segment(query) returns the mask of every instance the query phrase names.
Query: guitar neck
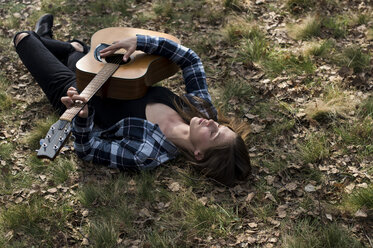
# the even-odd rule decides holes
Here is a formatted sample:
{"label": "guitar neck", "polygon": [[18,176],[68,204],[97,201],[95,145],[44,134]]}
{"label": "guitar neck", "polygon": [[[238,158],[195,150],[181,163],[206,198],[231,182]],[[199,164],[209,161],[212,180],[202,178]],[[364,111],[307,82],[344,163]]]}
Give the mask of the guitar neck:
{"label": "guitar neck", "polygon": [[[114,73],[119,67],[120,65],[118,64],[108,63],[104,65],[104,66],[91,81],[87,86],[80,94],[82,96],[86,98],[88,102]],[[81,111],[85,104],[76,104],[76,106],[71,107],[73,108],[68,109],[64,112],[60,118],[60,120],[65,120],[71,122],[76,115]]]}

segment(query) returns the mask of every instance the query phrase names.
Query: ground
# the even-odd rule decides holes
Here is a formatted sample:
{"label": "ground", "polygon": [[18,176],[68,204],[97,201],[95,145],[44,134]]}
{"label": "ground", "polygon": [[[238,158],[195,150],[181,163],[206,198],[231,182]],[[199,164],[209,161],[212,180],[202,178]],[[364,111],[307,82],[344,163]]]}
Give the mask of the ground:
{"label": "ground", "polygon": [[[0,243],[2,247],[301,247],[373,247],[373,184],[373,99],[372,92],[373,61],[372,56],[373,25],[371,1],[303,0],[197,0],[177,1],[113,0],[109,3],[103,0],[72,1],[30,0],[15,1],[0,0],[0,62],[2,70],[0,74]],[[246,141],[252,162],[253,174],[247,181],[230,188],[218,184],[198,174],[182,157],[151,172],[137,173],[123,173],[100,166],[82,162],[74,153],[71,139],[55,161],[36,158],[39,141],[58,117],[39,88],[18,57],[12,44],[12,38],[18,30],[33,30],[36,21],[43,13],[51,13],[55,15],[54,38],[66,41],[77,38],[89,43],[93,32],[103,28],[113,26],[135,27],[169,33],[179,38],[182,44],[196,51],[204,62],[209,88],[214,102],[225,115],[244,121],[250,133]],[[179,93],[183,91],[181,73],[160,83]]]}

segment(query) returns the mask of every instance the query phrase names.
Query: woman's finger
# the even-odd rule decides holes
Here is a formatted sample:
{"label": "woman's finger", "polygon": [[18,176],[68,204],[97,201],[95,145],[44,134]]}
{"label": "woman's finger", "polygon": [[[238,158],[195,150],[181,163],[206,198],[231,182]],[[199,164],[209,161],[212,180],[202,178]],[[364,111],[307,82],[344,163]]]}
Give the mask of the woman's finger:
{"label": "woman's finger", "polygon": [[124,55],[123,57],[123,61],[126,62],[130,56],[134,53],[135,50],[136,49],[131,47]]}
{"label": "woman's finger", "polygon": [[87,99],[85,97],[78,95],[73,95],[71,99],[73,99],[71,100],[75,102],[78,101],[82,101],[83,103],[87,103]]}
{"label": "woman's finger", "polygon": [[72,108],[70,107],[74,106],[74,102],[73,101],[70,97],[66,96],[65,96],[61,98],[61,102],[67,107],[65,108]]}

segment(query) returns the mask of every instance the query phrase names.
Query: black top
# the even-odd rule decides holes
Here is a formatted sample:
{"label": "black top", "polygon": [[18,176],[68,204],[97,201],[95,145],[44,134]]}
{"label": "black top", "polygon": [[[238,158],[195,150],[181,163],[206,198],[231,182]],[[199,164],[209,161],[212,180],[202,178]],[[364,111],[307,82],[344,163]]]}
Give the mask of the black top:
{"label": "black top", "polygon": [[106,99],[96,96],[94,96],[89,104],[95,109],[95,124],[104,129],[108,128],[113,125],[117,122],[124,118],[129,117],[136,117],[146,119],[145,110],[147,103],[161,103],[166,105],[177,111],[173,101],[180,102],[180,98],[175,94],[168,89],[163,87],[158,86],[154,86],[149,88],[145,96],[141,98],[133,100],[121,100],[105,98]]}

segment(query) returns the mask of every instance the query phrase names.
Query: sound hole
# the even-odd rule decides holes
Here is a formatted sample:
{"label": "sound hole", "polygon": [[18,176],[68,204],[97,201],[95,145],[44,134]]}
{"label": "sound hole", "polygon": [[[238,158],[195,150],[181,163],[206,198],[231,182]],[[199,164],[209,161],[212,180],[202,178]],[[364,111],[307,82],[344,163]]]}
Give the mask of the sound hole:
{"label": "sound hole", "polygon": [[123,61],[123,54],[114,54],[112,55],[111,55],[105,58],[106,62],[109,63],[118,64],[122,65],[127,63],[131,61],[131,57],[130,56],[126,62]]}

